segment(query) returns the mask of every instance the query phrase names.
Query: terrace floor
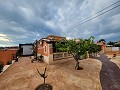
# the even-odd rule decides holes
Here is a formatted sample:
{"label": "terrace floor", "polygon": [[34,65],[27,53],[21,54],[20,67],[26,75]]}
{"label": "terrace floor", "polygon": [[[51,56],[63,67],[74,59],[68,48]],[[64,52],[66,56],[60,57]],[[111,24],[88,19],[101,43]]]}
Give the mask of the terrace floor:
{"label": "terrace floor", "polygon": [[[109,57],[107,57],[103,55],[104,56],[99,57],[95,59],[87,58],[89,59],[81,60],[80,63],[81,67],[83,67],[83,70],[76,70],[74,69],[76,62],[73,60],[62,63],[64,62],[62,62],[58,64],[52,65],[48,65],[47,69],[47,73],[48,77],[47,76],[46,82],[52,86],[53,88],[53,90],[103,90],[120,90],[120,58],[114,59],[109,59]],[[12,65],[1,75],[0,76],[0,90],[35,90],[35,88],[39,85],[43,83],[43,78],[40,77],[37,71],[37,69],[41,72],[43,72],[46,65],[44,64],[46,63],[39,63],[37,62],[31,63],[30,57],[20,57],[18,62],[16,62]]]}

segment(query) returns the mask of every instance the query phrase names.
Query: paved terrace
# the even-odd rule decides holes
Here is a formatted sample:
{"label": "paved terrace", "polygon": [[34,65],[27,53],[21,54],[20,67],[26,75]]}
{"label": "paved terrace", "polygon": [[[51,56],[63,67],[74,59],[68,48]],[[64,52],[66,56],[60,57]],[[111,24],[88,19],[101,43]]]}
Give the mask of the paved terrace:
{"label": "paved terrace", "polygon": [[[66,62],[53,65],[48,65],[47,72],[48,78],[47,76],[46,82],[53,86],[53,90],[103,90],[120,90],[120,72],[118,72],[120,69],[120,59],[113,59],[113,61],[108,61],[106,62],[111,62],[109,66],[105,61],[108,60],[107,57],[103,56],[100,57],[102,58],[91,59],[87,59],[80,61],[80,64],[83,68],[83,70],[76,70],[74,69],[75,63],[75,61],[73,60]],[[37,62],[31,63],[30,57],[21,57],[20,59],[19,57],[19,62],[16,62],[5,71],[0,77],[0,90],[35,90],[35,88],[39,85],[43,83],[43,78],[40,77],[36,69],[37,69],[41,72],[45,71],[44,70],[45,64],[43,63],[39,63]],[[111,70],[117,70],[117,72],[111,71],[110,68],[115,68]],[[114,73],[116,74],[117,78],[115,76],[114,78]],[[104,76],[109,76],[109,78],[108,78]],[[108,70],[111,73],[109,74]],[[107,85],[106,82],[109,82]],[[102,78],[105,77],[105,79]],[[113,64],[114,61],[114,66]],[[106,60],[104,61],[102,60]],[[108,66],[106,66],[107,64]],[[108,85],[109,83],[109,87]]]}

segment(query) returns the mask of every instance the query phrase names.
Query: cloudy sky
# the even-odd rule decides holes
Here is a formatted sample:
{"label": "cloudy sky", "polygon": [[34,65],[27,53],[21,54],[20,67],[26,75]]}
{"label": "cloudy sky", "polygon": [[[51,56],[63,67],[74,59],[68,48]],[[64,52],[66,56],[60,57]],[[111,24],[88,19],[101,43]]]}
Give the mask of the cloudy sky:
{"label": "cloudy sky", "polygon": [[[96,41],[102,38],[106,40],[107,41],[116,41],[120,40],[120,0],[0,0],[0,46],[8,46],[17,45],[20,43],[30,43],[34,42],[34,40],[43,38],[50,34],[55,35],[64,36],[68,38],[87,38],[91,36],[91,35],[95,36]],[[96,14],[95,13],[103,9],[105,8],[107,8],[106,9]],[[110,11],[104,14],[103,13],[107,11]],[[113,3],[117,2],[116,4],[112,5]],[[88,20],[92,18],[93,18],[92,20],[88,21]],[[100,17],[95,18],[97,15]],[[108,7],[110,5],[111,5],[112,6]],[[83,23],[85,24],[80,24]]]}

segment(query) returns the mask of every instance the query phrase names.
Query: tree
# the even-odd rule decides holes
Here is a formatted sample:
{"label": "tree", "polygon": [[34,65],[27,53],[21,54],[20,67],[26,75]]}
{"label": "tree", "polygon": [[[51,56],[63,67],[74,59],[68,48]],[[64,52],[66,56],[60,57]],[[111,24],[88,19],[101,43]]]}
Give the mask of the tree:
{"label": "tree", "polygon": [[106,44],[115,46],[115,43],[117,42],[114,42],[110,41]]}
{"label": "tree", "polygon": [[67,40],[61,41],[56,43],[55,45],[57,49],[57,51],[62,51],[63,52],[67,51],[69,53],[73,55],[74,59],[77,63],[76,64],[75,69],[79,70],[80,68],[79,64],[79,60],[82,60],[87,53],[87,51],[88,51],[92,50],[90,49],[92,46],[93,44],[95,47],[94,42],[94,37],[92,36],[88,39],[77,39]]}
{"label": "tree", "polygon": [[106,43],[105,39],[101,39],[97,42],[101,42]]}
{"label": "tree", "polygon": [[116,47],[120,47],[120,41],[116,42],[115,42],[110,41],[106,44],[111,45]]}
{"label": "tree", "polygon": [[44,86],[45,84],[45,80],[47,77],[46,73],[47,65],[46,66],[44,72],[45,73],[40,73],[38,69],[37,70],[39,74],[43,79],[44,77]]}
{"label": "tree", "polygon": [[88,50],[89,55],[90,54],[94,53],[94,54],[99,52],[100,50],[101,52],[101,46],[99,45],[94,44],[90,44]]}

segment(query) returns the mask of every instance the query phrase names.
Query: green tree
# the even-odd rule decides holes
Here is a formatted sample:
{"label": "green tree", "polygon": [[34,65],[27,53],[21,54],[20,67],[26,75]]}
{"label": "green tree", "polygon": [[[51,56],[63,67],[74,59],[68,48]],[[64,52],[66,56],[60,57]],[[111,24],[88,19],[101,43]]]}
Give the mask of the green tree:
{"label": "green tree", "polygon": [[101,52],[101,46],[94,44],[90,44],[89,46],[88,53],[90,54],[94,53],[94,54],[99,52],[100,50]]}
{"label": "green tree", "polygon": [[[94,45],[95,47],[94,42],[94,37],[92,36],[88,39],[78,39],[66,40],[58,42],[55,44],[57,51],[59,51],[66,52],[66,51],[71,54],[73,55],[74,59],[77,63],[76,64],[75,69],[79,70],[80,68],[79,64],[79,60],[82,60],[85,56],[87,53],[88,50],[90,53],[91,47],[93,48],[94,47],[95,49]],[[91,52],[96,52],[94,51],[93,51]]]}
{"label": "green tree", "polygon": [[110,41],[106,44],[115,46],[115,43],[117,42],[114,42]]}

